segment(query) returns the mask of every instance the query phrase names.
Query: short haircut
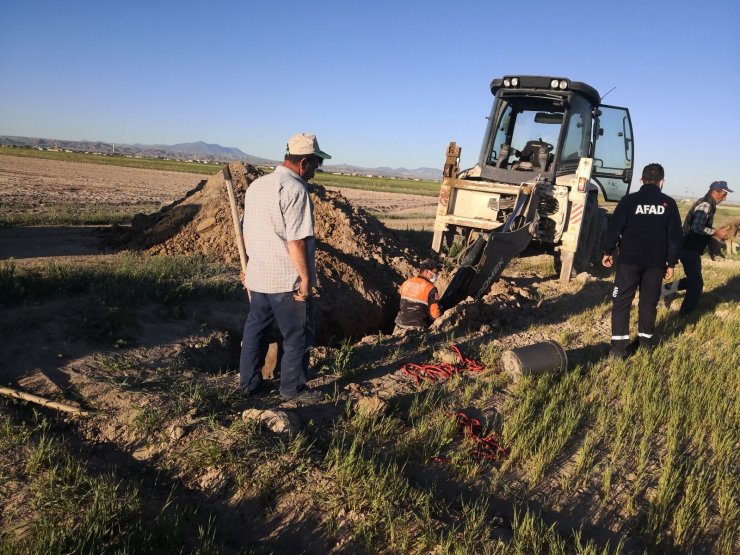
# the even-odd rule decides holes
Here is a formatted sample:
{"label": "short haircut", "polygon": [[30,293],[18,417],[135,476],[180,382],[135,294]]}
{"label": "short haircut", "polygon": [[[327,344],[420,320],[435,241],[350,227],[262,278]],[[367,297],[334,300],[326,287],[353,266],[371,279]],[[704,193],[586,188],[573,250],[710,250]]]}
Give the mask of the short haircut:
{"label": "short haircut", "polygon": [[431,259],[426,259],[421,262],[419,267],[420,271],[428,270],[432,270],[437,271],[441,270],[442,266],[441,262]]}
{"label": "short haircut", "polygon": [[306,159],[314,163],[318,160],[318,166],[323,166],[323,158],[314,154],[285,154],[284,160],[291,162],[295,164],[299,164],[301,160]]}
{"label": "short haircut", "polygon": [[642,181],[646,183],[653,183],[657,184],[664,179],[664,169],[661,164],[655,163],[651,163],[644,167],[642,174]]}

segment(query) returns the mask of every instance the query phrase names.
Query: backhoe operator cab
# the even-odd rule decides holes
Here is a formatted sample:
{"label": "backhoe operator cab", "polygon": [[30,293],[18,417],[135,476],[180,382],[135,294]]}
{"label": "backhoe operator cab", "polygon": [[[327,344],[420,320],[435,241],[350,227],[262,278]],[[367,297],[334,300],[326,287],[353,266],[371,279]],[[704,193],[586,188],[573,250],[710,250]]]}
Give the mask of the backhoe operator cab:
{"label": "backhoe operator cab", "polygon": [[[589,85],[558,77],[528,76],[512,76],[493,80],[490,87],[495,97],[477,165],[459,172],[460,148],[453,142],[448,147],[434,231],[433,249],[438,252],[449,250],[454,243],[466,249],[479,237],[489,238],[529,225],[531,239],[544,245],[551,245],[560,265],[562,281],[568,281],[575,272],[586,271],[590,261],[600,257],[601,242],[606,224],[606,210],[598,208],[599,192],[605,201],[616,202],[629,192],[633,168],[633,140],[630,116],[626,108],[602,105],[599,93]],[[481,264],[477,271],[490,271]]]}

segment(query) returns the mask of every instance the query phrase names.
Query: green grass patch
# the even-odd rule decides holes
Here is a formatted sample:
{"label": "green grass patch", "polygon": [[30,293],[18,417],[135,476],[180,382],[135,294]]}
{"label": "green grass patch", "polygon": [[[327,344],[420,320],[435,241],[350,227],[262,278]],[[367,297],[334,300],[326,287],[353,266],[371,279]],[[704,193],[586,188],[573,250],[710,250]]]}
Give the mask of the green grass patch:
{"label": "green grass patch", "polygon": [[[577,530],[569,538],[562,535],[527,508],[516,510],[512,521],[500,518],[501,503],[473,486],[496,468],[474,458],[466,447],[467,443],[454,420],[446,414],[455,403],[464,380],[444,387],[445,392],[431,388],[419,394],[408,409],[406,422],[393,416],[373,418],[347,412],[331,431],[322,467],[328,479],[317,497],[328,519],[325,525],[329,539],[347,543],[352,552],[427,553],[608,553],[609,549],[598,549],[592,541],[584,542]],[[453,447],[442,463],[433,461],[447,447]],[[458,491],[457,495],[443,492]]]}
{"label": "green grass patch", "polygon": [[194,535],[192,530],[197,527],[194,510],[179,510],[168,497],[158,501],[150,496],[142,496],[138,486],[128,483],[114,471],[99,472],[88,468],[85,456],[75,452],[61,436],[53,431],[49,421],[36,415],[35,422],[12,422],[10,417],[4,416],[0,428],[0,448],[5,455],[0,466],[0,478],[6,485],[13,484],[13,488],[0,487],[0,505],[3,513],[0,534],[0,554],[65,553],[95,554],[100,553],[137,553],[167,551],[174,545],[194,542],[193,552],[209,552],[219,547],[215,540],[212,527],[207,525]]}
{"label": "green grass patch", "polygon": [[425,258],[433,257],[435,254],[431,248],[432,239],[433,235],[433,231],[429,230],[405,229],[394,229],[393,231],[415,250],[420,257]]}
{"label": "green grass patch", "polygon": [[224,267],[212,262],[202,255],[152,256],[127,252],[109,258],[105,263],[93,265],[77,265],[73,263],[51,263],[41,266],[26,267],[17,266],[13,258],[0,262],[0,304],[10,306],[25,302],[72,295],[92,294],[106,306],[136,306],[145,300],[173,304],[178,303],[185,299],[207,295],[226,297],[238,290],[238,285],[224,275]]}
{"label": "green grass patch", "polygon": [[426,213],[419,212],[405,213],[391,213],[377,212],[371,210],[369,213],[382,221],[389,220],[387,221],[401,220],[428,219],[432,223],[434,219],[434,215],[430,215]]}
{"label": "green grass patch", "polygon": [[430,181],[421,181],[375,177],[340,175],[325,173],[317,173],[311,181],[327,187],[335,187],[382,192],[413,194],[433,197],[439,195],[440,182]]}
{"label": "green grass patch", "polygon": [[161,303],[175,311],[182,301],[194,298],[224,299],[233,297],[241,287],[234,276],[229,277],[223,266],[212,262],[202,255],[152,257],[141,254],[127,252],[106,258],[103,263],[80,265],[69,263],[50,263],[40,266],[18,266],[13,259],[0,262],[0,305],[9,308],[25,306],[18,318],[5,318],[0,321],[0,331],[11,335],[23,333],[26,329],[40,325],[57,316],[59,306],[46,308],[44,304],[55,299],[64,304],[70,329],[80,329],[90,340],[124,346],[138,323],[133,316],[136,308],[147,302]]}
{"label": "green grass patch", "polygon": [[0,202],[0,226],[18,226],[51,225],[67,226],[78,225],[97,225],[130,224],[133,216],[139,213],[149,214],[158,211],[161,205],[154,202],[147,202],[127,204],[102,203],[88,204],[64,203],[45,205],[15,204],[8,204]]}

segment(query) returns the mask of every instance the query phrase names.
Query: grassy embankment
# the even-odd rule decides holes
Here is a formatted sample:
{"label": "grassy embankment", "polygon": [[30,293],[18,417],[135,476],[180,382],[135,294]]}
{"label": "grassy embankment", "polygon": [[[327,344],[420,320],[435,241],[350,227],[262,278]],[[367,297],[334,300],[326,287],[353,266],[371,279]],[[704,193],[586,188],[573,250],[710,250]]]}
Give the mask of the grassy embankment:
{"label": "grassy embankment", "polygon": [[[3,398],[0,459],[1,553],[31,553],[39,551],[92,553],[100,549],[142,552],[161,541],[218,550],[223,531],[218,519],[181,502],[184,484],[173,476],[154,486],[146,475],[166,469],[188,481],[208,468],[228,477],[224,500],[254,508],[267,520],[279,502],[297,490],[312,509],[328,542],[349,536],[356,551],[471,553],[619,553],[621,541],[653,551],[700,549],[729,554],[737,551],[740,502],[737,480],[740,378],[735,329],[740,325],[737,266],[707,262],[707,290],[698,315],[685,321],[661,307],[658,330],[665,341],[652,352],[640,352],[625,362],[609,363],[603,357],[605,338],[597,323],[608,322],[607,284],[602,302],[569,315],[565,331],[559,314],[516,330],[556,338],[567,348],[585,343],[588,355],[562,375],[525,378],[515,387],[495,371],[507,334],[481,343],[462,343],[466,354],[482,361],[489,369],[479,376],[464,375],[392,398],[388,415],[374,418],[340,410],[331,422],[311,423],[295,438],[280,438],[240,420],[229,374],[215,376],[179,367],[149,367],[122,352],[100,358],[100,379],[120,395],[137,395],[139,408],[136,417],[120,423],[137,445],[147,445],[162,454],[136,466],[103,471],[79,435],[83,429],[55,414]],[[137,259],[89,269],[53,266],[2,271],[2,304],[5,308],[76,296],[101,295],[102,306],[121,307],[149,300],[172,306],[191,296],[221,296],[218,276],[199,261],[153,261]],[[461,407],[480,416],[488,429],[499,432],[511,455],[502,463],[490,463],[476,457],[448,414]],[[328,353],[320,372],[360,378],[377,367],[346,346]],[[167,436],[168,426],[187,412],[198,419],[184,451]],[[10,340],[22,341],[23,323],[4,331]],[[23,490],[22,505],[6,505],[12,499]],[[115,343],[115,330],[96,339]],[[103,426],[107,416],[99,414],[90,424]],[[538,270],[519,260],[519,271]],[[163,499],[169,487],[174,498]]]}

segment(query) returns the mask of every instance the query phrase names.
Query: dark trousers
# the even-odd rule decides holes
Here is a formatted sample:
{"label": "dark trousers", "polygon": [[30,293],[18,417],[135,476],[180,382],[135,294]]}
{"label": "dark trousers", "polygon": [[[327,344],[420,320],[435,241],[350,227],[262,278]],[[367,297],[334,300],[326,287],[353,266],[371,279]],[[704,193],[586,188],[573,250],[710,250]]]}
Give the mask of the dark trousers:
{"label": "dark trousers", "polygon": [[638,322],[638,338],[641,346],[651,346],[654,341],[654,333],[657,310],[662,280],[665,274],[665,270],[661,268],[647,267],[625,264],[617,264],[613,294],[613,304],[611,318],[612,337],[611,342],[615,351],[625,353],[630,340],[629,325],[631,305],[635,295],[639,289]]}
{"label": "dark trousers", "polygon": [[686,277],[679,280],[678,290],[685,290],[686,294],[679,311],[679,315],[683,316],[695,310],[698,304],[703,291],[703,280],[702,271],[701,254],[683,249],[680,258]]}
{"label": "dark trousers", "polygon": [[280,394],[285,397],[294,397],[307,382],[307,377],[310,349],[314,339],[313,298],[303,301],[295,301],[292,292],[269,294],[250,291],[250,308],[244,328],[240,361],[240,389],[247,391],[255,390],[262,380],[261,372],[269,344],[270,328],[275,322],[283,338],[283,352],[280,370]]}

